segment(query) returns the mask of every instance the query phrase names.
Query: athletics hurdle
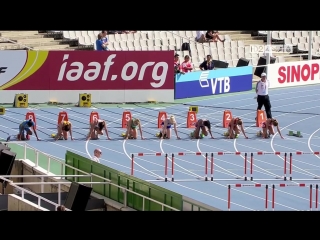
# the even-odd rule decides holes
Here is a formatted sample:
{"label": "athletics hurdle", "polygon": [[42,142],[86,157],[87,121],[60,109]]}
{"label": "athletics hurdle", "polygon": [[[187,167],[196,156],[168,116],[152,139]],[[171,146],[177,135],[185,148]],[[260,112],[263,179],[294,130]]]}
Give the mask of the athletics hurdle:
{"label": "athletics hurdle", "polygon": [[[283,181],[288,181],[287,174],[289,169],[289,179],[292,180],[292,159],[293,153],[290,153],[289,158],[287,152],[251,152],[250,155],[246,152],[213,152],[209,153],[195,152],[179,152],[177,153],[135,153],[131,154],[132,161],[131,166],[131,175],[133,175],[134,169],[134,157],[153,156],[161,156],[165,157],[165,171],[165,181],[168,182],[168,158],[170,155],[172,159],[171,170],[171,181],[174,181],[174,160],[176,156],[193,155],[198,156],[202,156],[205,158],[204,171],[204,177],[195,179],[180,179],[175,181],[197,181],[201,180],[208,181],[209,170],[209,166],[208,161],[210,161],[210,169],[211,181],[233,181],[237,180],[252,181],[254,180],[253,174],[254,170],[254,156],[267,155],[274,155],[283,156],[284,160],[283,171],[284,175],[280,177],[265,179],[255,179],[255,181],[272,181],[276,180]],[[224,155],[243,155],[244,161],[244,177],[237,177],[233,179],[214,179],[214,167],[215,169],[214,157]],[[295,155],[310,154],[319,155],[319,152],[296,152]],[[300,181],[320,181],[319,177],[312,179],[294,179]],[[161,179],[157,179],[158,182]]]}
{"label": "athletics hurdle", "polygon": [[[173,182],[175,181],[174,176],[175,156],[180,156],[189,155],[202,156],[202,153],[200,152],[182,152],[167,154],[169,153],[161,153],[158,152],[154,153],[132,153],[131,156],[131,174],[133,177],[134,173],[134,159],[135,157],[152,156],[163,156],[165,159],[164,170],[165,176],[164,181],[167,182],[168,180],[168,161],[169,157],[167,156],[171,156],[171,181]],[[206,153],[205,164],[205,181],[209,180],[208,179],[207,175],[208,173],[208,153]],[[211,168],[212,177],[213,179],[213,162],[211,165],[212,169]],[[159,180],[161,179],[156,179]]]}
{"label": "athletics hurdle", "polygon": [[[264,198],[265,206],[265,210],[268,210],[269,194],[269,185],[267,184],[229,184],[228,187],[227,206],[229,212],[231,209],[231,187],[239,188],[244,187],[251,187],[258,188],[265,187],[265,200]],[[282,183],[280,184],[273,184],[272,187],[272,197],[271,201],[272,205],[272,209],[274,212],[275,208],[275,192],[276,186],[279,187],[308,187],[308,185],[304,183],[290,184],[286,184]],[[313,193],[312,195],[313,186],[311,183],[309,186],[310,191],[309,192],[309,205],[310,211],[312,211]],[[318,210],[318,196],[319,192],[318,189],[318,185],[315,185],[315,209]]]}
{"label": "athletics hurdle", "polygon": [[[319,150],[318,152],[303,152],[299,151],[292,153],[292,151],[289,155],[289,172],[290,176],[289,178],[291,182],[293,180],[292,175],[292,167],[293,155],[299,156],[304,155],[320,155],[320,154]],[[316,176],[312,179],[315,180],[319,180],[320,178],[319,176]],[[294,179],[297,180],[307,180],[305,179]],[[311,179],[308,179],[308,181],[311,181]]]}

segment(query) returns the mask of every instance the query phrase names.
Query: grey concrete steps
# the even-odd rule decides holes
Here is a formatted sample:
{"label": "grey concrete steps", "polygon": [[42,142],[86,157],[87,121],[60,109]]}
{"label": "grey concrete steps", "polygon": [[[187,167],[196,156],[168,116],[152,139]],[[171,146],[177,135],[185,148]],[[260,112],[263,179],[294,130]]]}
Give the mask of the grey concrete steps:
{"label": "grey concrete steps", "polygon": [[54,45],[50,46],[42,46],[34,47],[33,50],[75,50],[74,48],[70,48],[69,45]]}

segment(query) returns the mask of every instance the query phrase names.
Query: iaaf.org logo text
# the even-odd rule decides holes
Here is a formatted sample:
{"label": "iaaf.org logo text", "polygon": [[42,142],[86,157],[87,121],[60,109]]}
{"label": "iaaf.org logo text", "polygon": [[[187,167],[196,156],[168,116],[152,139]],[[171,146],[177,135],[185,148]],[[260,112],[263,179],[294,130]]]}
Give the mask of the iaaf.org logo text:
{"label": "iaaf.org logo text", "polygon": [[[112,67],[115,63],[116,54],[111,54],[104,62],[100,62],[92,61],[87,64],[78,61],[68,62],[69,54],[64,54],[59,72],[58,79],[56,80],[61,81],[65,80],[70,81],[76,81],[82,78],[87,81],[94,81],[98,79],[102,81],[115,81],[119,77],[124,81],[130,81],[136,78],[140,81],[146,80],[151,81],[150,84],[153,88],[158,88],[162,87],[166,80],[168,71],[168,63],[164,62],[146,62],[140,66],[136,62],[132,61],[126,63],[119,72],[119,76],[115,74],[109,76],[109,72]],[[145,76],[146,69],[150,69],[148,68],[152,68],[151,76]]]}
{"label": "iaaf.org logo text", "polygon": [[250,45],[250,53],[287,53],[293,53],[293,47],[292,45],[280,44],[273,44],[269,45]]}
{"label": "iaaf.org logo text", "polygon": [[[230,79],[229,77],[225,77],[215,78],[208,79],[209,73],[209,71],[203,71],[200,76],[199,81],[201,88],[204,88],[211,87],[213,95],[217,93],[216,91],[218,90],[220,92],[218,92],[219,94],[224,93],[226,93],[230,91]],[[219,87],[217,90],[217,86],[219,83]],[[210,80],[210,84],[209,82],[208,80]]]}
{"label": "iaaf.org logo text", "polygon": [[7,68],[8,67],[0,67],[0,74],[3,73],[5,73]]}

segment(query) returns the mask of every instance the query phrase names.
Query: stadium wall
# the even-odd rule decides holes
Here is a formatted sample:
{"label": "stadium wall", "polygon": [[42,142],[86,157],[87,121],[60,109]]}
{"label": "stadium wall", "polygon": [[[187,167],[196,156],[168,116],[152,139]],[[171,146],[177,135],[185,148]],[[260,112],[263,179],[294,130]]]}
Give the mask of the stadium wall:
{"label": "stadium wall", "polygon": [[[121,172],[91,160],[69,151],[67,151],[65,160],[66,164],[88,173],[92,173],[99,176],[109,179],[113,183],[131,190],[177,209],[182,210],[183,208],[183,196],[179,194],[142,180]],[[111,185],[93,185],[93,191],[96,193],[123,204],[124,198],[124,193],[118,188]],[[141,211],[143,210],[143,202],[142,197],[133,194],[127,191],[127,206],[136,210]],[[161,205],[145,199],[145,211],[161,211],[162,209]],[[66,166],[65,171],[65,175],[78,175],[77,171]],[[88,180],[80,177],[78,178],[70,177],[66,180],[82,182]],[[92,182],[99,181],[101,180],[93,177]],[[164,211],[172,211],[169,209],[165,208]]]}

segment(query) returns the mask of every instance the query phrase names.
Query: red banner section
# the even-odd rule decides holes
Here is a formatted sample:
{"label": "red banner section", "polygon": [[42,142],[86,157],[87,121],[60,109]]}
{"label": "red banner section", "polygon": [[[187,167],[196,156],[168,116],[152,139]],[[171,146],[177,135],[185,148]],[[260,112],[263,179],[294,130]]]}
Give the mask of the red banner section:
{"label": "red banner section", "polygon": [[1,51],[0,58],[0,90],[174,90],[173,67],[173,51],[106,51],[104,52],[96,51]]}

